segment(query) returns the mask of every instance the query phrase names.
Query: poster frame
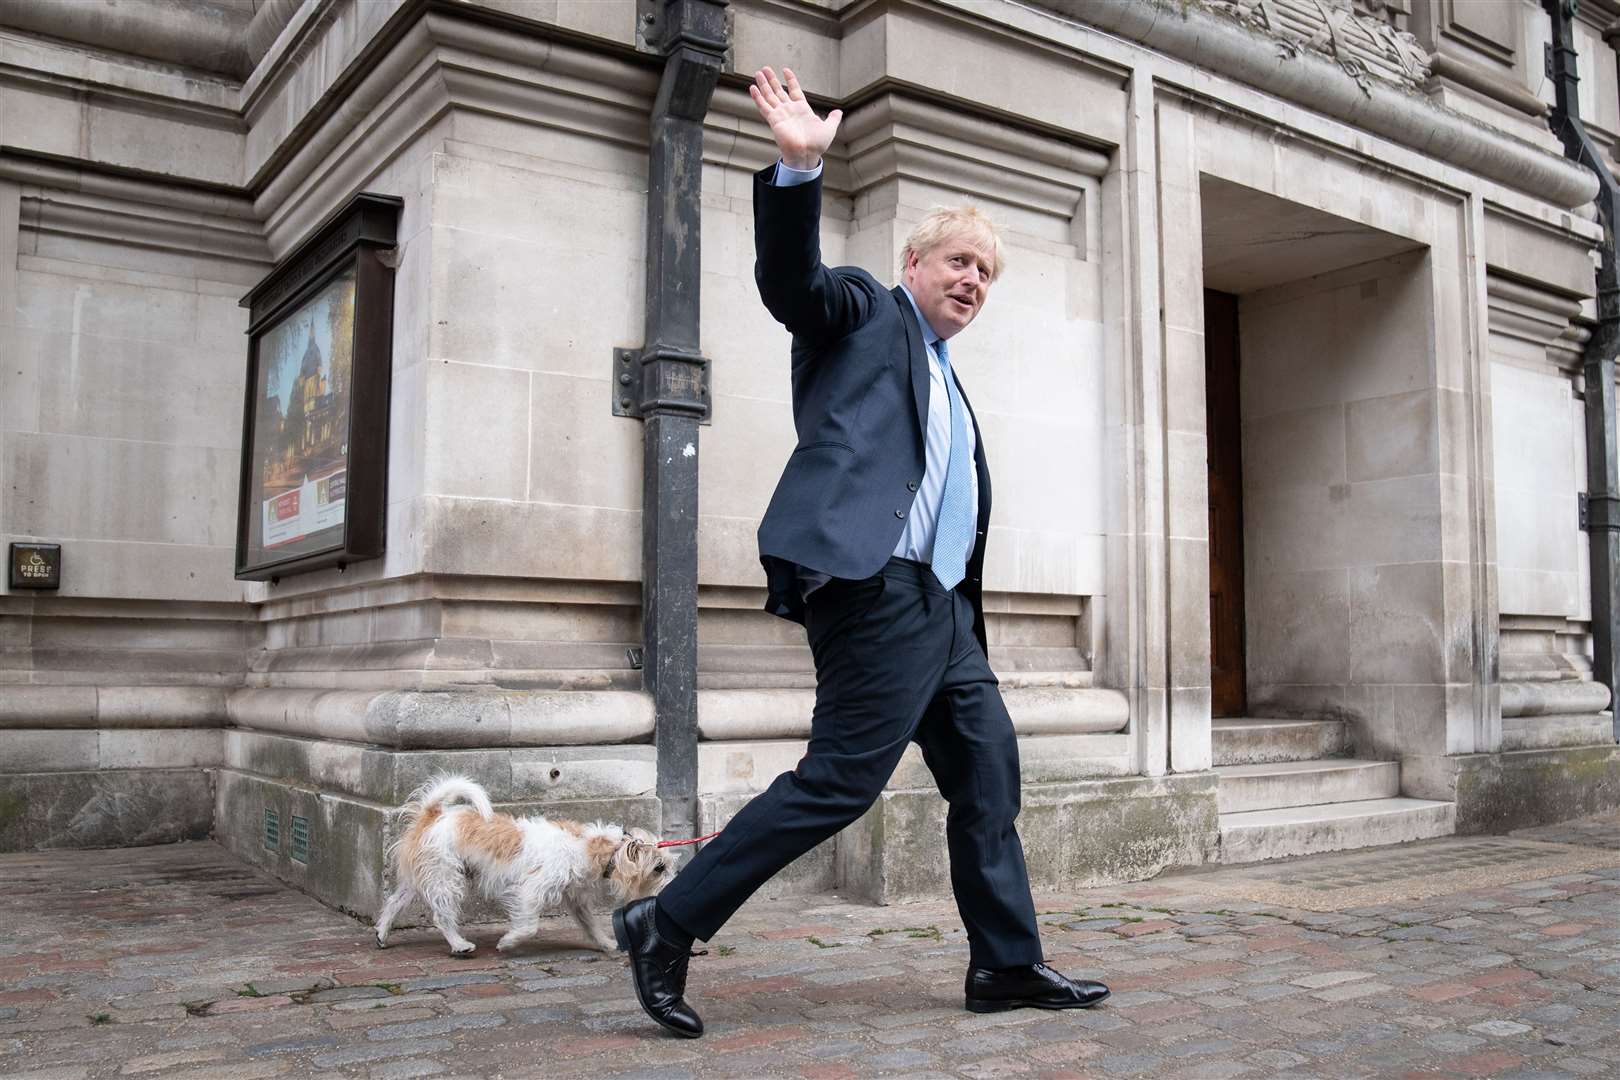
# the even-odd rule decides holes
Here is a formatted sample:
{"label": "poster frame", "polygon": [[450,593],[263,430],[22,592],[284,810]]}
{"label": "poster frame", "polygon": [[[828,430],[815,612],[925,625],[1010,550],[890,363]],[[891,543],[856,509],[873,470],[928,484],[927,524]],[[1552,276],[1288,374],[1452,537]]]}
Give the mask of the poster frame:
{"label": "poster frame", "polygon": [[[396,233],[403,199],[362,191],[323,221],[240,301],[249,314],[235,558],[236,579],[277,581],[284,576],[380,557],[386,549],[388,430],[392,353]],[[334,281],[352,268],[355,281],[343,527],[333,542],[316,549],[281,555],[265,552],[251,561],[249,545],[254,518],[263,508],[251,506],[253,471],[265,450],[265,434],[256,430],[261,377],[260,349],[266,337]]]}

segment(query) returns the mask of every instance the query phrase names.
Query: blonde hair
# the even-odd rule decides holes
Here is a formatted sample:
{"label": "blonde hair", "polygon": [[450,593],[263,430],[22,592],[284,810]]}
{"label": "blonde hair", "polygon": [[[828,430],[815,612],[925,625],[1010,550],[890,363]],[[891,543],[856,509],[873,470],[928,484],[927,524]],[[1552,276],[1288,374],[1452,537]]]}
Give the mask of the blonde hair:
{"label": "blonde hair", "polygon": [[994,221],[975,206],[948,207],[937,205],[930,208],[911,231],[901,252],[901,270],[904,271],[907,259],[914,252],[920,259],[940,245],[958,236],[968,235],[991,254],[990,276],[992,281],[999,279],[1005,267],[1005,260],[1000,233]]}

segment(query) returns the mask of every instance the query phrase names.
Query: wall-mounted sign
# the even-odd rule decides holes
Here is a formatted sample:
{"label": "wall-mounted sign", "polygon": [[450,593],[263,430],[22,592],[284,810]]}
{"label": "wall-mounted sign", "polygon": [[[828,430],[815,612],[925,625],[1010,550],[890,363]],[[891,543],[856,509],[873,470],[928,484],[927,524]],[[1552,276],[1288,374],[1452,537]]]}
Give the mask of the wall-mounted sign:
{"label": "wall-mounted sign", "polygon": [[14,542],[10,544],[9,581],[11,589],[45,589],[54,590],[60,588],[62,559],[60,544]]}
{"label": "wall-mounted sign", "polygon": [[388,398],[390,385],[393,271],[380,256],[393,245],[402,199],[362,192],[323,224],[242,300],[250,310],[250,337],[235,576],[261,580],[382,555],[385,541]]}

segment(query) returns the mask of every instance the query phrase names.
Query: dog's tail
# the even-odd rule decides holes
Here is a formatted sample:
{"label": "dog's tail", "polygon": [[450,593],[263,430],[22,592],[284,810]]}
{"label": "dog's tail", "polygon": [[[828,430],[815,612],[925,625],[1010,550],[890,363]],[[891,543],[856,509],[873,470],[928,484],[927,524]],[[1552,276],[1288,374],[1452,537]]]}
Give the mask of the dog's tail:
{"label": "dog's tail", "polygon": [[425,816],[437,816],[447,803],[459,801],[468,804],[485,820],[494,816],[494,810],[488,795],[481,785],[464,776],[441,775],[418,788],[399,811],[401,815],[408,823]]}
{"label": "dog's tail", "polygon": [[388,845],[387,856],[399,866],[402,874],[406,872],[405,866],[419,849],[423,833],[439,819],[447,803],[458,801],[468,804],[485,820],[492,818],[494,811],[487,793],[478,783],[464,776],[440,775],[416,789],[403,805],[391,812],[390,816],[399,818],[400,828],[392,842]]}

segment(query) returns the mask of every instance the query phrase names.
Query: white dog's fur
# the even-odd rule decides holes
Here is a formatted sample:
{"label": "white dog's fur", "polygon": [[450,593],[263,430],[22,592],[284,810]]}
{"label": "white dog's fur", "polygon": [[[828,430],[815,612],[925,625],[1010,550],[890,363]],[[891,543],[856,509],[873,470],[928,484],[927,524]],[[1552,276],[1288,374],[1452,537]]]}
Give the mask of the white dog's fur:
{"label": "white dog's fur", "polygon": [[391,923],[415,899],[420,898],[455,956],[471,955],[477,947],[461,935],[457,921],[469,878],[484,896],[504,906],[511,926],[496,946],[503,952],[536,933],[542,912],[560,907],[567,909],[602,952],[613,952],[616,944],[590,913],[590,902],[605,895],[621,903],[654,894],[673,877],[674,860],[658,849],[652,834],[600,823],[585,824],[539,817],[517,819],[494,811],[485,789],[466,777],[443,776],[421,787],[396,811],[404,830],[389,850],[396,868],[398,887],[385,904],[376,924],[377,947],[385,947]]}

